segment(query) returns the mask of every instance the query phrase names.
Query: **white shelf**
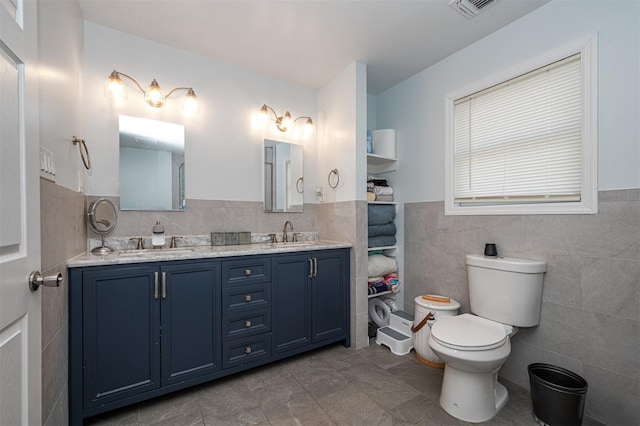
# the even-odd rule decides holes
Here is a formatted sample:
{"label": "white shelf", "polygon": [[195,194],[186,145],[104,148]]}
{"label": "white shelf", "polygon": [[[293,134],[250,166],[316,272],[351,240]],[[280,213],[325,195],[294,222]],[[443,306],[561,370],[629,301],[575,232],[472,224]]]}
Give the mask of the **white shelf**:
{"label": "white shelf", "polygon": [[392,294],[392,291],[384,291],[379,293],[368,295],[369,300],[371,298],[372,298],[389,294]]}
{"label": "white shelf", "polygon": [[397,205],[398,203],[394,201],[368,201],[368,204],[373,204],[390,205]]}
{"label": "white shelf", "polygon": [[[367,155],[367,171],[368,175],[374,175],[398,170],[398,158],[373,153]],[[379,138],[374,138],[373,145],[374,152],[381,152],[387,154],[396,155],[395,138],[395,130],[392,138],[385,137]],[[368,252],[381,251],[384,255],[392,258],[396,258],[401,255],[401,249],[399,245],[388,246],[368,247]],[[392,205],[396,206],[396,213],[400,204],[395,201],[367,201],[371,205]],[[374,294],[368,295],[368,299],[389,295],[396,297],[396,293],[390,290]],[[402,259],[396,259],[400,264]],[[380,132],[386,132],[389,130],[381,130]]]}
{"label": "white shelf", "polygon": [[393,158],[379,155],[375,154],[367,154],[367,170],[369,174],[383,173],[397,170],[397,158]]}
{"label": "white shelf", "polygon": [[393,157],[389,157],[376,154],[367,154],[367,160],[368,164],[372,164],[376,165],[385,164],[389,162],[393,162],[397,161],[397,158]]}
{"label": "white shelf", "polygon": [[387,250],[391,250],[396,249],[399,247],[395,245],[393,246],[373,247],[369,248],[368,247],[368,251],[380,250],[384,251]]}

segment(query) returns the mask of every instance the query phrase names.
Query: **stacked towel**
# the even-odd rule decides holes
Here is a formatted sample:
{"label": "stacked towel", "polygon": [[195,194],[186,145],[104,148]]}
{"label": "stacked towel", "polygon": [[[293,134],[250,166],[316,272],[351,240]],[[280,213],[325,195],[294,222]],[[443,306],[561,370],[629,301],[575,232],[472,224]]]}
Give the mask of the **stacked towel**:
{"label": "stacked towel", "polygon": [[390,290],[387,284],[382,277],[370,277],[368,280],[368,295],[376,294]]}
{"label": "stacked towel", "polygon": [[368,207],[368,225],[384,225],[393,222],[395,218],[395,205],[385,205],[369,204]]}
{"label": "stacked towel", "polygon": [[394,246],[397,241],[395,236],[377,236],[368,238],[368,248],[375,247],[385,247]]}
{"label": "stacked towel", "polygon": [[396,226],[394,222],[391,222],[386,224],[380,225],[368,225],[368,237],[387,236],[395,236],[396,232]]}
{"label": "stacked towel", "polygon": [[387,291],[391,291],[396,294],[399,290],[399,286],[400,284],[397,273],[391,273],[381,277],[368,277],[368,295],[376,294]]}
{"label": "stacked towel", "polygon": [[[369,251],[368,262],[368,294],[372,295],[387,291],[398,292],[399,288],[398,266],[395,258],[386,256],[381,249]],[[387,247],[395,245],[397,228],[394,222],[396,211],[396,206],[387,204],[368,204],[368,247]],[[369,177],[367,184],[367,200],[385,201],[393,201],[393,190],[384,179],[376,179]]]}
{"label": "stacked towel", "polygon": [[389,187],[386,179],[380,179],[369,176],[367,183],[367,201],[380,201],[393,202],[393,188]]}
{"label": "stacked towel", "polygon": [[368,277],[382,277],[389,274],[397,272],[398,268],[397,263],[395,258],[389,257],[382,254],[377,254],[375,255],[368,256]]}
{"label": "stacked towel", "polygon": [[397,231],[394,221],[395,217],[395,206],[393,205],[370,204],[368,207],[368,247],[384,247],[396,245],[396,239],[395,235]]}

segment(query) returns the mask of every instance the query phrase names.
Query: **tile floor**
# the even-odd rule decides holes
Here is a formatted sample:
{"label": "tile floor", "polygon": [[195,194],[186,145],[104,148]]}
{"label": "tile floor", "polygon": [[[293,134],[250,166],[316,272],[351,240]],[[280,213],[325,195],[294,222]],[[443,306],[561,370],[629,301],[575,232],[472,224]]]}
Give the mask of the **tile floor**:
{"label": "tile floor", "polygon": [[[439,407],[438,399],[442,378],[442,370],[428,367],[416,360],[414,351],[405,356],[395,356],[385,347],[371,342],[369,347],[359,350],[349,349],[339,345],[334,345],[172,394],[88,419],[86,425],[178,425],[182,426],[203,425],[211,426],[232,425],[353,425],[357,426],[390,425],[461,425],[468,424],[450,416]],[[505,408],[488,425],[536,425],[531,416],[531,405],[528,391],[514,384],[501,380],[509,390],[510,399]],[[584,425],[599,425],[586,417]]]}

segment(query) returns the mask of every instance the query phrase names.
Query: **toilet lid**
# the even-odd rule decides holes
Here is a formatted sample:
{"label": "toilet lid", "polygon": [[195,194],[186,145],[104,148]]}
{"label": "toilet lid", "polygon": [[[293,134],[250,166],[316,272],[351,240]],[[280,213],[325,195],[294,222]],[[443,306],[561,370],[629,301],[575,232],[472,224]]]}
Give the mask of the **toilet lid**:
{"label": "toilet lid", "polygon": [[486,350],[501,346],[507,338],[507,332],[502,324],[469,314],[461,314],[463,315],[445,317],[438,320],[431,329],[432,337],[439,341],[444,345],[465,348],[469,350],[478,349]]}

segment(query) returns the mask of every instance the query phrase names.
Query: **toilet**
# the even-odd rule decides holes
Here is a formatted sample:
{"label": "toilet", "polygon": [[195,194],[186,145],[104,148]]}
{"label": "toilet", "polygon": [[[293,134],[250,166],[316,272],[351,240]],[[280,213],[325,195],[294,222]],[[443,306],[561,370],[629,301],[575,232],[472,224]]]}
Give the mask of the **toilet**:
{"label": "toilet", "polygon": [[477,423],[492,420],[508,401],[508,393],[505,387],[497,382],[498,372],[508,358],[511,351],[510,339],[519,327],[533,327],[539,323],[544,273],[547,265],[543,262],[523,259],[488,257],[480,255],[467,255],[466,260],[471,313],[442,318],[432,326],[427,342],[435,354],[445,362],[445,369],[439,403],[447,413],[463,421]]}

